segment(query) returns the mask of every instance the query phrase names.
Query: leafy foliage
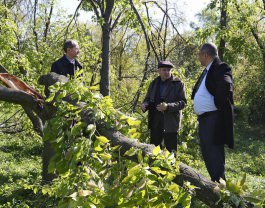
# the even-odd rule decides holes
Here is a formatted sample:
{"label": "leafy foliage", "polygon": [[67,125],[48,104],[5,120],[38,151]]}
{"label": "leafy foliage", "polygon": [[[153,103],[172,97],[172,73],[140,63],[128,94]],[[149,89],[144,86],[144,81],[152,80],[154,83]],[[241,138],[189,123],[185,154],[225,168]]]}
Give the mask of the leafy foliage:
{"label": "leafy foliage", "polygon": [[[62,100],[62,96],[57,96],[55,105],[58,107],[57,115],[45,125],[45,133],[44,140],[49,140],[52,144],[55,150],[56,154],[52,159],[49,166],[49,172],[59,175],[52,185],[44,186],[42,190],[50,189],[44,193],[57,198],[59,207],[63,207],[67,206],[74,207],[78,206],[93,207],[136,207],[140,206],[171,207],[180,203],[183,207],[189,207],[191,197],[187,190],[194,188],[188,185],[184,187],[180,187],[172,182],[178,172],[178,162],[173,155],[167,152],[163,152],[157,147],[154,151],[155,157],[143,156],[141,151],[136,149],[131,149],[124,154],[124,156],[119,154],[119,147],[111,147],[108,139],[103,136],[97,135],[95,123],[87,124],[83,122],[80,113],[80,109]],[[89,103],[82,108],[92,112],[91,117],[97,120],[103,120],[108,124],[108,128],[113,127],[130,136],[131,135],[136,138],[140,136],[136,129],[140,122],[130,117],[124,115],[116,111],[113,107],[110,98],[106,97],[103,98],[98,94],[86,88],[77,80],[75,80],[51,90],[51,95],[60,88],[62,94],[71,89],[75,89],[76,94],[72,94],[73,98]],[[138,161],[132,161],[129,157],[136,157]]]}

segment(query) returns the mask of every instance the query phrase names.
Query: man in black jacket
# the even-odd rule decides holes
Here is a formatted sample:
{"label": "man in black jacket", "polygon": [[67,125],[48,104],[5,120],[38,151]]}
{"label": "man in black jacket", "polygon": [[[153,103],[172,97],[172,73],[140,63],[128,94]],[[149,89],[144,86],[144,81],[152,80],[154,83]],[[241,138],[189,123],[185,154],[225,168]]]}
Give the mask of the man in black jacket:
{"label": "man in black jacket", "polygon": [[61,75],[73,77],[77,69],[82,69],[82,65],[75,59],[78,57],[79,53],[79,46],[77,42],[73,40],[66,40],[64,44],[64,49],[65,53],[63,57],[53,63],[51,68],[51,72],[54,72]]}
{"label": "man in black jacket", "polygon": [[196,83],[192,93],[192,98],[194,101],[194,112],[198,115],[200,144],[203,158],[212,181],[216,181],[219,182],[220,178],[225,179],[225,160],[224,145],[227,144],[229,148],[234,148],[233,127],[233,81],[231,69],[226,63],[219,61],[217,47],[211,43],[206,43],[201,46],[198,56],[201,65],[206,67]]}

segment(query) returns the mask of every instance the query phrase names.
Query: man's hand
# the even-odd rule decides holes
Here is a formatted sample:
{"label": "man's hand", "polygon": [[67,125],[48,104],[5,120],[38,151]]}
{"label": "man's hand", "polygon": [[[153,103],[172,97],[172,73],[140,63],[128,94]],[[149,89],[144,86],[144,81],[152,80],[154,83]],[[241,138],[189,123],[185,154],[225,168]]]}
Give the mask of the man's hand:
{"label": "man's hand", "polygon": [[168,104],[164,102],[162,103],[161,103],[158,105],[156,107],[157,110],[162,112],[166,110],[168,105],[166,105]]}
{"label": "man's hand", "polygon": [[141,107],[143,112],[146,112],[148,105],[148,103],[146,102],[144,102]]}

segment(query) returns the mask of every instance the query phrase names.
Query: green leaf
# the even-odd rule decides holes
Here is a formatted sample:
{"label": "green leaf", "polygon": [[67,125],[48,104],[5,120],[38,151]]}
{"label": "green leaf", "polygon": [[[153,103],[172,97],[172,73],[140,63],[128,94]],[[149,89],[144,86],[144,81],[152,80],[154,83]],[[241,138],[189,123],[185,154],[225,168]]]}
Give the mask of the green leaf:
{"label": "green leaf", "polygon": [[141,123],[141,121],[137,120],[134,118],[129,117],[127,120],[127,122],[129,125],[130,126],[139,126]]}
{"label": "green leaf", "polygon": [[130,137],[134,139],[139,139],[141,137],[141,133],[137,132],[133,134],[130,136]]}
{"label": "green leaf", "polygon": [[102,158],[100,159],[107,160],[111,159],[112,155],[110,154],[105,153],[102,153],[98,155]]}
{"label": "green leaf", "polygon": [[89,90],[94,91],[98,91],[99,90],[99,86],[91,86],[90,85]]}
{"label": "green leaf", "polygon": [[95,151],[100,152],[104,149],[99,146],[96,146],[94,149]]}
{"label": "green leaf", "polygon": [[137,132],[137,129],[135,128],[131,128],[130,130],[129,128],[128,134],[133,134]]}
{"label": "green leaf", "polygon": [[157,146],[153,149],[153,155],[156,156],[159,154],[160,150],[161,150],[159,145]]}
{"label": "green leaf", "polygon": [[137,152],[138,151],[134,148],[132,147],[124,153],[125,157],[127,155],[128,156],[132,156],[136,154]]}
{"label": "green leaf", "polygon": [[53,160],[51,160],[48,166],[48,173],[54,173],[55,169],[55,161]]}
{"label": "green leaf", "polygon": [[86,124],[83,122],[78,122],[78,123],[74,125],[75,126],[71,129],[71,133],[73,136],[80,135],[80,134],[85,126]]}
{"label": "green leaf", "polygon": [[154,197],[147,201],[150,203],[156,202],[158,199],[157,195],[156,197]]}
{"label": "green leaf", "polygon": [[122,121],[123,120],[129,119],[127,118],[129,117],[123,114],[122,115],[122,116],[118,119]]}
{"label": "green leaf", "polygon": [[141,166],[140,164],[137,165],[128,170],[128,174],[129,176],[132,175],[136,175],[140,172],[142,167]]}
{"label": "green leaf", "polygon": [[159,167],[152,167],[150,168],[158,174],[166,175],[168,172],[160,169]]}
{"label": "green leaf", "polygon": [[138,159],[138,162],[141,163],[143,162],[143,156],[142,151],[138,151],[137,155]]}
{"label": "green leaf", "polygon": [[172,184],[168,186],[168,190],[176,193],[179,193],[180,190],[179,185],[175,184]]}
{"label": "green leaf", "polygon": [[97,140],[98,140],[102,143],[104,144],[109,142],[110,140],[109,141],[106,137],[102,136],[96,136]]}
{"label": "green leaf", "polygon": [[243,177],[240,181],[240,184],[239,185],[243,186],[246,180],[246,173],[244,173]]}
{"label": "green leaf", "polygon": [[164,179],[168,181],[172,181],[176,176],[177,175],[169,172],[168,172],[164,178]]}

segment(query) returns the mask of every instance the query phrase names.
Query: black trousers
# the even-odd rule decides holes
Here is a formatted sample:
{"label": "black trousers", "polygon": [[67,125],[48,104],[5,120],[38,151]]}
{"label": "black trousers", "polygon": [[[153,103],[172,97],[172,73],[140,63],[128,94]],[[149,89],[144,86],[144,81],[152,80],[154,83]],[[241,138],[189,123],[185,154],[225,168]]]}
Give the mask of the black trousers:
{"label": "black trousers", "polygon": [[219,112],[217,111],[211,111],[213,112],[208,112],[198,117],[199,125],[199,129],[200,145],[203,158],[207,169],[212,181],[217,181],[218,183],[220,178],[221,178],[225,180],[225,158],[224,145],[218,145],[214,144],[214,138],[216,134],[216,125],[218,125]]}
{"label": "black trousers", "polygon": [[174,150],[175,151],[177,151],[177,137],[178,133],[165,133],[163,127],[161,126],[162,127],[155,128],[151,128],[150,132],[150,136],[151,138],[150,143],[155,145],[156,146],[160,145],[161,149],[162,148],[161,144],[163,139],[164,139],[164,143],[167,150],[171,152]]}

